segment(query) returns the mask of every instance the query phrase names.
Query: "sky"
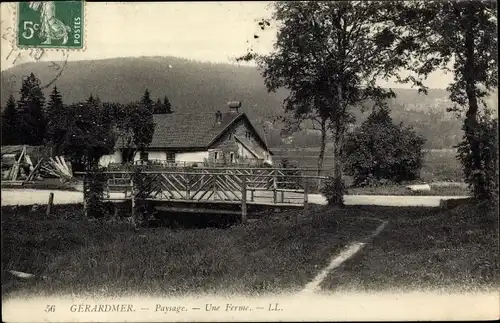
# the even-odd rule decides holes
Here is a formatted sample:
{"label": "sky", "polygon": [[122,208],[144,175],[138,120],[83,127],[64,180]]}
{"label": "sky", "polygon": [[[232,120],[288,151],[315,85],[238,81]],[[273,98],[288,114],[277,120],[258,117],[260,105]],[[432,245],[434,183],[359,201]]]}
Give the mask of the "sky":
{"label": "sky", "polygon": [[[86,10],[85,27],[85,49],[80,51],[70,51],[68,59],[72,61],[120,57],[149,56],[174,56],[205,61],[225,63],[234,63],[234,58],[245,53],[251,44],[258,53],[269,53],[272,49],[275,32],[271,30],[261,34],[258,40],[253,39],[254,33],[258,31],[257,21],[261,18],[269,17],[271,12],[268,8],[268,2],[139,2],[85,3]],[[1,69],[4,70],[12,66],[14,54],[18,49],[13,49],[5,36],[15,24],[16,3],[4,3],[0,5],[2,23],[1,54]],[[444,88],[452,81],[453,75],[437,72],[429,76],[426,84],[432,88]],[[55,61],[64,59],[61,52],[53,51],[44,55],[40,60]],[[19,64],[35,60],[25,50],[19,57],[14,64]],[[408,87],[388,81],[380,84],[394,87]]]}

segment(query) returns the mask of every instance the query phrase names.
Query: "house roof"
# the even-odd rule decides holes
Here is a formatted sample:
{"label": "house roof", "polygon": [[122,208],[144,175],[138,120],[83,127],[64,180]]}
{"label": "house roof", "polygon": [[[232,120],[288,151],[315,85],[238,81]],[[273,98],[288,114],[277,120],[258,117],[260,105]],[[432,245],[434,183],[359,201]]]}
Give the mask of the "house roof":
{"label": "house roof", "polygon": [[[243,118],[247,119],[248,123],[253,127],[245,114],[230,112],[222,113],[222,119],[219,125],[216,121],[215,113],[179,113],[175,112],[170,114],[154,114],[155,130],[149,148],[184,149],[208,148],[216,140],[232,125],[237,121]],[[262,143],[266,150],[268,148],[262,138],[255,129],[254,130],[258,138]],[[117,145],[120,145],[121,140],[117,140]]]}

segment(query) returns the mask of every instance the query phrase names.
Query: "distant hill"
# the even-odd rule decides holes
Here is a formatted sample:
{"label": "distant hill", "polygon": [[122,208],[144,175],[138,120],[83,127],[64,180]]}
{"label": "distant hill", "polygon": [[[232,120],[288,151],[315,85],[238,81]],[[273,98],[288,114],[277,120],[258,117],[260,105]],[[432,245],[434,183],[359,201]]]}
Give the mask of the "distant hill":
{"label": "distant hill", "polygon": [[[193,111],[206,112],[225,109],[226,102],[232,100],[242,100],[242,111],[246,112],[250,118],[260,124],[276,115],[282,114],[282,102],[286,95],[285,90],[274,93],[267,93],[262,76],[255,67],[206,63],[174,57],[139,57],[137,58],[120,58],[69,62],[55,83],[62,94],[65,104],[87,99],[90,95],[99,96],[102,101],[128,102],[140,99],[145,89],[149,90],[153,99],[162,98],[167,94],[174,111],[189,112]],[[455,142],[460,135],[460,122],[451,114],[444,111],[452,105],[445,90],[430,90],[427,96],[418,94],[416,90],[394,89],[399,98],[390,101],[394,119],[416,127],[417,131],[425,135],[435,149],[450,143],[433,141],[446,141]],[[57,74],[48,62],[26,63],[1,72],[1,86],[2,108],[9,94],[19,90],[23,76],[33,72],[41,81],[42,85],[52,81]],[[269,137],[277,137],[276,130],[268,130]],[[276,147],[280,138],[272,140],[269,144]],[[50,92],[52,86],[45,89],[46,97]],[[358,114],[359,121],[363,120],[363,114]]]}

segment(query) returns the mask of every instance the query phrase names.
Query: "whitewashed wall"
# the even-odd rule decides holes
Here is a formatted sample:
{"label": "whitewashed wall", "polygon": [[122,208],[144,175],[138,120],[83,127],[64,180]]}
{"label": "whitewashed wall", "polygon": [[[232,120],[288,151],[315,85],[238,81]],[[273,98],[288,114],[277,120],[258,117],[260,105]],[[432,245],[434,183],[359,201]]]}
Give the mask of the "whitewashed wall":
{"label": "whitewashed wall", "polygon": [[[208,151],[201,151],[197,152],[193,152],[175,153],[175,162],[198,162],[202,163],[204,160],[209,158],[209,154]],[[99,164],[104,167],[108,166],[111,163],[121,163],[122,161],[121,152],[117,152],[111,155],[105,155],[100,159]],[[167,161],[167,153],[163,151],[146,151],[148,154],[148,160]],[[134,162],[139,161],[140,159],[140,154],[141,153],[137,152],[134,157]]]}
{"label": "whitewashed wall", "polygon": [[109,165],[111,163],[120,163],[122,162],[122,158],[121,153],[117,151],[113,154],[109,155],[105,155],[100,158],[99,163],[100,166],[105,167]]}
{"label": "whitewashed wall", "polygon": [[203,151],[199,152],[192,152],[176,153],[175,160],[177,162],[203,162],[204,160],[209,158],[209,154],[208,151]]}
{"label": "whitewashed wall", "polygon": [[[156,151],[146,151],[144,152],[148,153],[148,160],[157,160],[166,161],[167,157],[166,156],[166,152]],[[140,152],[137,152],[134,157],[134,162],[135,162],[140,160]]]}

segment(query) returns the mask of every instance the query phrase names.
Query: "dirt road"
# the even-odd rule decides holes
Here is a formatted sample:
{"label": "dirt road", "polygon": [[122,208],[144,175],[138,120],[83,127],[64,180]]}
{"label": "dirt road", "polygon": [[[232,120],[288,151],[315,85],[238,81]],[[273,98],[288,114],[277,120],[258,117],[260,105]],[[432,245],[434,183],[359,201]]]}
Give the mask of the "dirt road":
{"label": "dirt road", "polygon": [[[18,189],[1,189],[1,205],[20,205],[47,204],[50,191],[54,193],[54,204],[67,204],[82,203],[83,199],[83,192],[52,190]],[[391,206],[415,206],[438,207],[441,199],[450,199],[465,198],[468,196],[396,196],[374,195],[347,195],[344,202],[348,205],[368,205]],[[309,203],[325,205],[326,201],[325,197],[319,194],[309,194]],[[265,203],[271,202],[267,197],[254,198],[256,202],[261,201]],[[114,197],[121,197],[119,193],[113,193]]]}

